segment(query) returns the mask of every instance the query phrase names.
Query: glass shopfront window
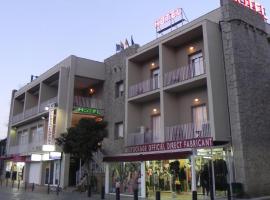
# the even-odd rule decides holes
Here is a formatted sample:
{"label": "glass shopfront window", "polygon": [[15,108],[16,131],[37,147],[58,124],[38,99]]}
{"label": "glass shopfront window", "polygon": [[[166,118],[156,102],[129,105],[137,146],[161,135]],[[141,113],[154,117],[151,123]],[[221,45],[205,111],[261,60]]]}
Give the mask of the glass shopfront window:
{"label": "glass shopfront window", "polygon": [[121,162],[123,163],[117,162],[119,163],[110,163],[109,172],[109,192],[111,193],[115,193],[116,191],[116,186],[120,186],[120,193],[122,194],[133,195],[133,192],[134,188],[138,188],[139,190],[138,194],[140,197],[141,193],[141,163],[139,162]]}

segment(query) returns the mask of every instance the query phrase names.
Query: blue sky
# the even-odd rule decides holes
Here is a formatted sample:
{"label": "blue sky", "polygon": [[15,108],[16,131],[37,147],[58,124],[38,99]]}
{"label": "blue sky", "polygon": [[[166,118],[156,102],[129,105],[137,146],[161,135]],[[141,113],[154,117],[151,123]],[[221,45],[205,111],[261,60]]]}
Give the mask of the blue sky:
{"label": "blue sky", "polygon": [[[31,74],[38,75],[45,71],[63,59],[71,54],[100,61],[115,53],[115,44],[121,40],[123,41],[133,35],[134,41],[141,45],[155,39],[154,21],[160,16],[175,8],[182,7],[190,20],[194,19],[218,7],[219,7],[219,0],[166,0],[138,0],[134,1],[120,0],[45,0],[27,0],[23,1],[17,0],[0,1],[0,64],[1,68],[0,91],[1,96],[0,101],[1,110],[0,115],[0,138],[6,137],[11,91],[20,87],[29,82]],[[260,0],[267,10],[270,10],[270,4],[269,0]]]}

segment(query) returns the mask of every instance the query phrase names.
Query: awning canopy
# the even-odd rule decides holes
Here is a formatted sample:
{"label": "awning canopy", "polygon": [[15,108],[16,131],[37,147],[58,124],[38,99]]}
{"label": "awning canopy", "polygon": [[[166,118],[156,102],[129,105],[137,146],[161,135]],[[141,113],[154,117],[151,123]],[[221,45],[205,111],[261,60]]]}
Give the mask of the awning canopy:
{"label": "awning canopy", "polygon": [[142,161],[161,160],[179,159],[183,159],[189,157],[191,154],[192,156],[192,151],[183,151],[179,152],[169,152],[163,153],[145,154],[125,154],[110,156],[105,156],[103,159],[104,162],[127,162]]}

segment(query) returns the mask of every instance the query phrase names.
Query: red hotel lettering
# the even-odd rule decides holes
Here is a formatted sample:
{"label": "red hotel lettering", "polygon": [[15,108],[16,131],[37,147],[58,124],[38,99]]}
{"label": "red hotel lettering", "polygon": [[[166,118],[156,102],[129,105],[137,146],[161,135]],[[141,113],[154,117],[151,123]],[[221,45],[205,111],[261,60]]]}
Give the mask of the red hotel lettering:
{"label": "red hotel lettering", "polygon": [[266,21],[267,19],[266,12],[264,7],[260,4],[255,2],[255,0],[233,0],[236,2],[240,4],[245,6],[246,7],[251,9],[252,10],[253,10],[263,16]]}

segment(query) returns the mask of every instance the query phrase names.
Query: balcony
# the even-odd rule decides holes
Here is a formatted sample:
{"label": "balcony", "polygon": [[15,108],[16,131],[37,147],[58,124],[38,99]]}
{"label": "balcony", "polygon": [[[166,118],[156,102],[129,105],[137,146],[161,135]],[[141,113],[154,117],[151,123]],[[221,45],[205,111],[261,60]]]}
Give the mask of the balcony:
{"label": "balcony", "polygon": [[57,103],[57,96],[54,97],[49,99],[45,101],[40,103],[39,110],[40,114],[41,113],[45,111],[45,107],[49,106],[50,104]]}
{"label": "balcony", "polygon": [[33,107],[29,109],[25,110],[24,114],[24,118],[28,118],[37,114],[38,114],[38,106],[34,106],[36,107]]}
{"label": "balcony", "polygon": [[190,123],[177,125],[176,126],[166,127],[165,132],[165,140],[166,142],[171,141],[176,141],[192,139],[197,138],[204,138],[211,137],[210,124],[207,122],[199,124]]}
{"label": "balcony", "polygon": [[76,107],[93,108],[99,109],[103,109],[103,104],[102,100],[93,98],[91,97],[74,96],[74,101],[73,106]]}
{"label": "balcony", "polygon": [[129,87],[129,98],[137,96],[141,94],[143,94],[157,89],[161,87],[160,86],[159,80],[160,82],[160,77],[158,76],[155,77],[136,84]]}
{"label": "balcony", "polygon": [[23,113],[19,113],[19,114],[13,116],[12,119],[12,123],[16,123],[24,119],[24,117]]}
{"label": "balcony", "polygon": [[164,87],[168,86],[185,81],[193,78],[204,74],[206,73],[205,68],[203,64],[199,65],[190,65],[182,67],[180,67],[172,71],[165,73],[164,78]]}

